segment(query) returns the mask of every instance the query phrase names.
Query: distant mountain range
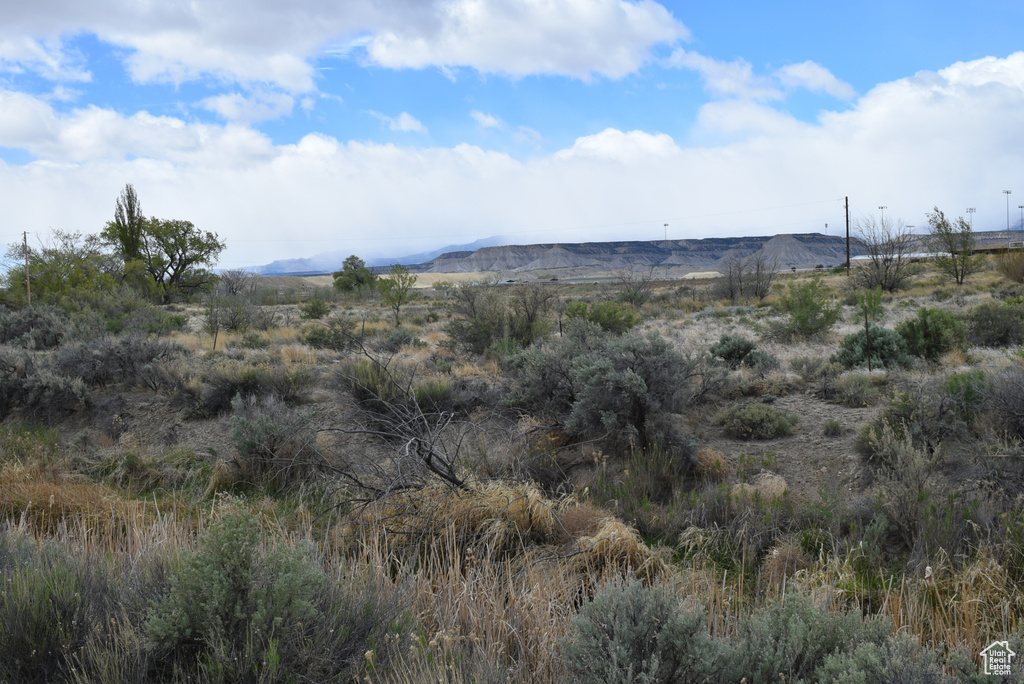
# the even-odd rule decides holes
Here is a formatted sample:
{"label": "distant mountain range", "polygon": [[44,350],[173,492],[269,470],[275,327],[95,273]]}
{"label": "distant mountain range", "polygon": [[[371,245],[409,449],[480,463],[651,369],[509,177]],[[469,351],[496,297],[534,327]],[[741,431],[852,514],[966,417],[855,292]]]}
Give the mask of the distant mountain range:
{"label": "distant mountain range", "polygon": [[[729,260],[746,258],[759,251],[776,262],[779,269],[826,267],[846,263],[846,239],[840,236],[810,233],[766,236],[672,240],[506,245],[504,237],[494,236],[465,245],[449,246],[435,251],[388,259],[368,260],[367,265],[381,268],[399,262],[415,272],[430,273],[487,272],[606,271],[627,268],[661,268],[677,276],[696,271],[719,271]],[[350,252],[335,251],[304,259],[281,260],[251,270],[266,275],[308,275],[328,273],[338,270]],[[1019,238],[1020,232],[991,231],[975,233],[976,242],[981,245]],[[856,257],[866,252],[861,240],[851,238],[850,257]],[[926,250],[923,234],[916,250]]]}
{"label": "distant mountain range", "polygon": [[[344,259],[352,254],[352,250],[336,250],[318,254],[308,258],[285,259],[272,262],[268,264],[245,269],[265,275],[308,275],[330,273],[340,270]],[[385,267],[395,264],[410,265],[428,262],[447,252],[463,251],[504,244],[508,240],[501,236],[490,236],[465,245],[449,245],[432,251],[397,257],[387,257],[365,260],[368,267]]]}
{"label": "distant mountain range", "polygon": [[[494,271],[548,271],[562,269],[612,270],[626,268],[666,268],[678,274],[696,271],[719,270],[723,263],[735,258],[745,258],[759,251],[777,262],[779,269],[830,266],[845,262],[846,254],[845,238],[814,233],[730,238],[707,238],[703,239],[543,244],[515,246],[493,246],[445,253],[415,267],[418,272],[448,273]],[[858,241],[851,241],[851,257],[864,253],[863,245]]]}

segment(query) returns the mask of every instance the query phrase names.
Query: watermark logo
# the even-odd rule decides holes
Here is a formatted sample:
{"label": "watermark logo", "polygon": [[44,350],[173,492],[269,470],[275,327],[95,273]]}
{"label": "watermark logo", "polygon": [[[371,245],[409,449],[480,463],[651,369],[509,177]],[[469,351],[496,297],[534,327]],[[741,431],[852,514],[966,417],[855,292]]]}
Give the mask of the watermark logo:
{"label": "watermark logo", "polygon": [[1011,661],[1017,654],[1010,650],[1008,641],[995,641],[979,653],[983,660],[983,673],[986,675],[1009,676],[1011,673]]}

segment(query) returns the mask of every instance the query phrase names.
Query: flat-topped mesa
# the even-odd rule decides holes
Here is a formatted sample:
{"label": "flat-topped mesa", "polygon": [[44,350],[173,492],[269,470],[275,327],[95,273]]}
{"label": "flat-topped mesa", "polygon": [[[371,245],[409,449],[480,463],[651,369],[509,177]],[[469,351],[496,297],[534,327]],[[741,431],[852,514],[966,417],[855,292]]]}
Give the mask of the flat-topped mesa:
{"label": "flat-topped mesa", "polygon": [[[815,234],[782,234],[784,235],[683,240],[629,241],[492,246],[470,251],[448,252],[418,266],[416,270],[439,273],[498,271],[533,271],[591,267],[609,269],[663,267],[671,267],[675,270],[715,270],[730,259],[747,257],[759,251],[777,261],[779,269],[803,268],[844,263],[846,255],[845,238]],[[863,250],[857,241],[851,244],[851,255],[861,254]]]}

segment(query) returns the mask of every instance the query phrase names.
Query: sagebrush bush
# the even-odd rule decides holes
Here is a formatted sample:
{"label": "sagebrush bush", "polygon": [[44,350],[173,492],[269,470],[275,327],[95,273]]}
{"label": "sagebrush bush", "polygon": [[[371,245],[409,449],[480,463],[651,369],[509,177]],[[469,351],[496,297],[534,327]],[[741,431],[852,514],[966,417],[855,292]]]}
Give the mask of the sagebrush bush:
{"label": "sagebrush bush", "polygon": [[570,635],[561,645],[562,660],[576,681],[586,684],[631,684],[637,682],[673,684],[705,682],[719,665],[719,646],[708,637],[702,615],[684,610],[666,589],[648,587],[638,581],[611,581],[587,603],[573,620]]}
{"label": "sagebrush bush", "polygon": [[1018,364],[996,372],[989,388],[990,404],[997,424],[1010,434],[1019,437],[1024,437],[1024,367]]}
{"label": "sagebrush bush", "polygon": [[620,334],[632,329],[642,319],[618,303],[609,301],[596,302],[588,305],[586,302],[576,301],[569,303],[566,307],[564,314],[567,319],[573,319],[577,318],[586,320],[599,326],[605,331]]}
{"label": "sagebrush bush", "polygon": [[813,382],[821,378],[826,371],[829,361],[823,357],[817,356],[798,356],[791,359],[789,365],[790,369],[799,376],[806,382]]}
{"label": "sagebrush bush", "polygon": [[369,590],[363,597],[342,596],[314,557],[312,546],[267,545],[257,518],[238,507],[229,507],[201,539],[198,549],[171,578],[169,591],[154,607],[146,623],[148,646],[156,659],[184,675],[194,677],[203,670],[220,673],[223,681],[287,682],[296,680],[325,681],[352,669],[368,648],[385,659],[391,628],[403,629],[399,614],[375,604],[375,592]]}
{"label": "sagebrush bush", "polygon": [[855,648],[832,654],[826,657],[816,673],[816,679],[823,682],[877,684],[942,684],[951,681],[944,676],[940,654],[933,650],[922,646],[917,637],[902,632],[879,643],[871,641],[858,644]]}
{"label": "sagebrush bush", "polygon": [[897,325],[896,330],[902,337],[910,354],[937,362],[942,355],[954,349],[963,349],[966,344],[966,335],[965,326],[954,314],[935,308],[922,307],[918,310],[916,318],[906,320]]}
{"label": "sagebrush bush", "polygon": [[145,367],[152,363],[185,355],[186,351],[182,346],[165,341],[151,339],[137,334],[131,334],[114,337],[106,337],[86,343],[65,345],[55,352],[50,362],[57,374],[80,379],[88,385],[105,386],[114,382],[122,382],[130,385],[141,384],[140,374]]}
{"label": "sagebrush bush", "polygon": [[823,336],[841,318],[841,306],[835,302],[833,293],[817,275],[812,279],[799,283],[789,282],[785,290],[780,290],[778,306],[782,312],[788,314],[788,320],[774,329],[773,335],[781,339],[811,339]]}
{"label": "sagebrush bush", "polygon": [[324,299],[314,298],[299,307],[300,314],[300,318],[308,320],[318,320],[323,318],[330,313],[330,307]]}
{"label": "sagebrush bush", "polygon": [[745,406],[733,407],[725,410],[719,415],[719,419],[727,435],[737,439],[751,439],[766,440],[791,435],[793,431],[793,427],[798,421],[797,416],[763,403],[756,403]]}
{"label": "sagebrush bush", "polygon": [[871,376],[858,373],[847,373],[842,375],[835,381],[833,398],[848,407],[857,408],[873,405],[880,393],[879,389],[875,385]]}
{"label": "sagebrush bush", "polygon": [[719,342],[711,346],[710,351],[712,355],[723,360],[733,369],[738,368],[745,358],[754,351],[755,347],[754,343],[747,339],[739,335],[733,335],[723,334],[720,339]]}
{"label": "sagebrush bush", "polygon": [[91,636],[92,630],[102,627],[105,604],[109,603],[110,587],[99,569],[70,557],[50,542],[38,547],[32,540],[15,538],[5,530],[0,530],[0,654],[0,680],[11,684],[64,681],[71,675],[75,656]]}
{"label": "sagebrush bush", "polygon": [[[908,353],[903,337],[894,331],[871,324],[867,331],[863,330],[845,337],[841,342],[839,351],[830,359],[846,368],[866,366],[870,368],[909,368],[914,361]],[[867,350],[870,341],[870,356]]]}
{"label": "sagebrush bush", "polygon": [[659,434],[663,425],[657,419],[660,414],[675,410],[694,398],[691,388],[699,372],[700,360],[683,356],[657,334],[641,335],[634,332],[618,335],[606,333],[597,326],[583,321],[571,321],[565,334],[544,347],[527,350],[509,360],[508,369],[512,384],[506,401],[562,421],[565,431],[574,436],[592,436],[613,435],[623,438],[636,437],[642,449],[654,443],[675,441],[671,435]]}
{"label": "sagebrush bush", "polygon": [[1013,251],[1001,254],[996,257],[996,264],[999,271],[1008,279],[1017,283],[1024,283],[1024,252],[1020,251]]}
{"label": "sagebrush bush", "polygon": [[728,672],[721,681],[737,682],[745,678],[749,684],[765,684],[783,681],[814,681],[815,673],[832,654],[851,652],[864,643],[882,644],[892,630],[892,624],[882,619],[863,618],[860,611],[833,612],[815,607],[809,598],[794,594],[754,614],[741,624],[739,634],[733,643],[733,658]]}
{"label": "sagebrush bush", "polygon": [[307,328],[303,336],[303,341],[314,348],[338,351],[345,351],[355,346],[359,339],[356,333],[356,323],[352,318],[334,317],[326,321],[326,325],[315,325]]}
{"label": "sagebrush bush", "polygon": [[10,345],[33,350],[44,350],[59,346],[68,334],[72,333],[72,323],[63,311],[56,306],[31,306],[18,310],[0,309],[0,344]]}
{"label": "sagebrush bush", "polygon": [[454,316],[445,329],[454,345],[476,354],[485,354],[496,341],[506,340],[506,344],[519,348],[525,348],[545,334],[551,326],[547,316],[554,293],[548,288],[538,285],[517,285],[512,288],[501,289],[490,285],[464,283],[456,286],[451,293],[451,306]]}
{"label": "sagebrush bush", "polygon": [[990,347],[1003,347],[1021,344],[1024,340],[1024,305],[989,301],[977,305],[967,313],[967,338],[972,344]]}
{"label": "sagebrush bush", "polygon": [[274,395],[258,400],[254,398],[244,399],[237,395],[232,402],[233,413],[229,421],[231,428],[231,440],[243,465],[246,479],[256,484],[272,483],[280,488],[306,478],[320,463],[315,444],[316,431],[311,413],[290,408]]}
{"label": "sagebrush bush", "polygon": [[237,363],[233,363],[217,367],[205,373],[199,385],[183,386],[179,389],[181,400],[192,414],[201,417],[209,417],[228,412],[231,408],[233,399],[238,396],[245,400],[259,399],[274,396],[289,404],[300,402],[313,382],[313,373],[307,367],[253,366]]}

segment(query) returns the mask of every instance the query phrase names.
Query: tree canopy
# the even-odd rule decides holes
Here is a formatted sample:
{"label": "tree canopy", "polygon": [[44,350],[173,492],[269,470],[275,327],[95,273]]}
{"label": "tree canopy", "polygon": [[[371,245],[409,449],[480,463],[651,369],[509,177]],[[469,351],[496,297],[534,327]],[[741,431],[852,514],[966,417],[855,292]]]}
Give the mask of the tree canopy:
{"label": "tree canopy", "polygon": [[335,289],[346,292],[352,292],[370,290],[376,288],[377,276],[367,268],[364,261],[355,255],[351,255],[344,260],[341,270],[333,273]]}

